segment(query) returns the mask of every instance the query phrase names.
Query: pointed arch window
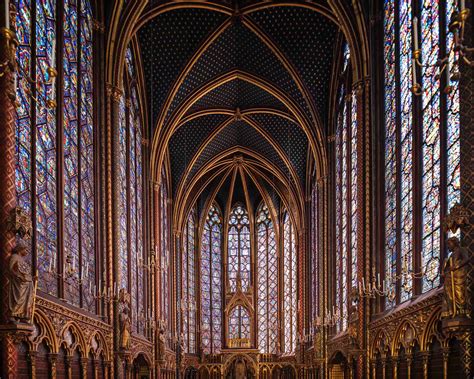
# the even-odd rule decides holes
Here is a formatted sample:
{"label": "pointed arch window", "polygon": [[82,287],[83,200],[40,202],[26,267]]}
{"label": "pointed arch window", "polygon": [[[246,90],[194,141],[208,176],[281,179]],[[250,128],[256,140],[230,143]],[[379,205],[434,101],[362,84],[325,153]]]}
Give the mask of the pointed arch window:
{"label": "pointed arch window", "polygon": [[205,220],[202,237],[200,258],[201,298],[201,346],[203,354],[211,354],[218,353],[221,348],[222,324],[222,297],[223,293],[222,276],[222,216],[217,205],[213,204],[210,208]]}
{"label": "pointed arch window", "polygon": [[290,354],[295,352],[297,331],[297,253],[294,226],[288,212],[285,212],[283,220],[283,250],[284,272],[283,281],[284,289],[283,293],[284,297],[283,303],[284,321],[284,329],[283,333],[284,341],[284,352]]}
{"label": "pointed arch window", "polygon": [[318,185],[314,185],[311,197],[311,236],[310,234],[311,242],[311,310],[312,320],[316,320],[319,315],[319,274],[319,252],[323,249],[320,249],[320,230],[319,205],[319,193],[320,191]]}
{"label": "pointed arch window", "polygon": [[[16,13],[15,27],[19,45],[17,51],[18,72],[16,93],[19,104],[16,113],[16,184],[18,204],[31,216],[34,225],[32,250],[33,265],[39,272],[38,290],[61,297],[72,304],[96,313],[96,303],[92,291],[96,284],[95,209],[94,159],[93,80],[93,51],[92,8],[89,0],[69,0],[57,3],[53,0],[32,2],[15,1]],[[61,279],[64,286],[58,286],[58,272],[68,272]]]}
{"label": "pointed arch window", "polygon": [[262,203],[257,210],[256,225],[257,235],[257,313],[258,347],[262,353],[277,353],[278,337],[278,255],[277,244],[274,226],[269,210],[265,203]]}
{"label": "pointed arch window", "polygon": [[145,321],[147,313],[145,307],[145,284],[144,265],[146,261],[143,244],[144,233],[143,222],[143,192],[142,127],[140,106],[136,75],[136,66],[132,49],[128,46],[125,57],[124,91],[119,103],[119,139],[120,143],[119,158],[119,184],[120,188],[119,203],[119,235],[120,246],[119,257],[121,270],[118,284],[119,289],[123,289],[130,294],[131,302],[131,314],[133,332],[144,334],[145,330]]}
{"label": "pointed arch window", "polygon": [[161,317],[166,326],[169,338],[170,332],[172,330],[171,311],[171,287],[170,246],[170,230],[168,214],[168,188],[166,172],[163,168],[161,177],[160,200],[161,225],[160,236],[160,276],[161,294],[160,299]]}
{"label": "pointed arch window", "polygon": [[239,279],[243,290],[241,291],[248,291],[250,284],[251,269],[250,248],[250,225],[247,211],[243,205],[237,204],[233,208],[230,214],[228,223],[229,227],[228,236],[228,278],[230,289],[234,293],[237,289]]}
{"label": "pointed arch window", "polygon": [[196,231],[195,218],[195,210],[193,209],[189,214],[184,232],[183,244],[184,244],[182,265],[182,306],[184,315],[183,320],[183,332],[185,340],[186,353],[196,353],[196,267],[196,256],[195,235]]}
{"label": "pointed arch window", "polygon": [[[386,299],[385,308],[391,308],[398,302],[406,301],[416,293],[422,293],[438,286],[440,282],[440,266],[445,252],[443,246],[445,238],[440,227],[441,218],[460,198],[459,88],[447,75],[442,75],[441,81],[437,79],[436,61],[452,48],[453,38],[447,27],[456,2],[426,1],[422,2],[385,0],[384,35],[385,46],[383,55],[385,71],[384,88],[385,120],[385,179],[384,183],[385,201],[385,249],[384,274],[394,294]],[[412,26],[414,17],[419,18],[418,33],[420,37],[421,57],[424,66],[415,70],[423,89],[421,96],[414,96],[411,91],[413,84],[413,67],[411,63],[414,43]],[[448,57],[451,76],[457,70],[455,53],[451,52]],[[403,275],[404,271],[425,272],[422,280],[413,282],[411,275]],[[448,94],[441,89],[452,85],[452,91]]]}
{"label": "pointed arch window", "polygon": [[335,272],[335,310],[341,318],[336,327],[336,331],[344,330],[347,326],[348,313],[349,309],[349,293],[352,288],[358,288],[357,267],[357,209],[358,205],[357,198],[357,182],[358,178],[357,167],[357,129],[357,101],[355,89],[350,90],[351,86],[350,53],[349,47],[346,42],[343,47],[343,70],[341,74],[340,90],[337,108],[337,117],[335,146],[336,162],[335,169],[336,203],[336,253],[334,262]]}

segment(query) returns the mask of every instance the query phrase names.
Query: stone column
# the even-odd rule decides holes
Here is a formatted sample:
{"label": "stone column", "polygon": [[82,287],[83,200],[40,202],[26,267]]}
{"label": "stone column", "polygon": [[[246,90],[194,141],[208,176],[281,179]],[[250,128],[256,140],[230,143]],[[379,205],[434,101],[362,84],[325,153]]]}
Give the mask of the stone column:
{"label": "stone column", "polygon": [[87,378],[87,374],[88,358],[84,357],[85,358],[81,358],[80,363],[81,364],[82,378]]}
{"label": "stone column", "polygon": [[28,354],[28,360],[30,364],[30,369],[31,379],[36,379],[36,352],[34,351],[29,351]]}
{"label": "stone column", "polygon": [[428,372],[429,356],[430,356],[429,352],[425,352],[421,353],[423,368],[423,377],[424,379],[428,379]]}
{"label": "stone column", "polygon": [[57,354],[53,353],[49,353],[51,354],[48,354],[48,360],[50,365],[51,375],[51,379],[56,379],[57,377],[57,365],[56,367],[57,359]]}
{"label": "stone column", "polygon": [[[468,53],[467,58],[472,61],[470,65],[461,58],[459,67],[460,75],[459,83],[460,97],[460,132],[461,150],[460,159],[461,181],[461,204],[468,212],[468,221],[466,226],[461,229],[461,244],[471,255],[474,248],[474,161],[473,157],[474,141],[474,53]],[[464,325],[457,332],[458,338],[461,343],[461,348],[463,367],[464,372],[467,378],[471,378],[474,374],[473,349],[472,344],[474,329],[474,264],[471,263],[466,278],[466,292],[468,319],[464,321]],[[473,24],[473,8],[474,2],[469,0],[466,3],[466,8],[471,10],[470,16],[466,16],[464,35],[464,41],[461,41],[465,47],[472,48],[474,45]]]}

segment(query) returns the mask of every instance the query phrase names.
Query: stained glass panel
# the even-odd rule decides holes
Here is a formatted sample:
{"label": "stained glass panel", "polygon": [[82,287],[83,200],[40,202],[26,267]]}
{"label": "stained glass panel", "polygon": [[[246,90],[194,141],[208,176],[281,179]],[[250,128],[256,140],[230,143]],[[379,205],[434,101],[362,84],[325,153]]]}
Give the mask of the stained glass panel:
{"label": "stained glass panel", "polygon": [[[47,0],[36,3],[36,70],[35,74],[36,82],[36,174],[36,233],[37,267],[40,273],[47,273],[51,262],[56,260],[57,254],[57,242],[58,238],[57,221],[57,151],[56,108],[53,104],[56,100],[56,90],[50,75],[56,67],[56,0]],[[57,295],[57,281],[48,274],[41,274],[39,278],[38,286],[43,291],[53,295]]]}
{"label": "stained glass panel", "polygon": [[[401,250],[400,257],[408,269],[413,268],[413,178],[412,149],[413,144],[412,121],[412,95],[411,91],[412,83],[412,67],[411,63],[412,55],[411,48],[412,38],[411,34],[412,18],[412,13],[411,0],[402,0],[399,6],[400,34],[399,38],[400,60],[400,107],[401,111],[400,116],[401,121],[400,136],[401,172],[400,180],[401,186],[400,202],[401,212]],[[409,299],[412,294],[412,286],[411,277],[405,277],[405,286],[402,286],[400,296],[401,301]]]}
{"label": "stained glass panel", "polygon": [[200,259],[201,305],[201,349],[206,354],[218,353],[221,348],[222,318],[222,257],[221,253],[222,231],[222,217],[216,205],[211,206],[207,215],[202,236]]}
{"label": "stained glass panel", "polygon": [[195,215],[193,210],[189,215],[185,229],[183,241],[184,247],[182,264],[183,262],[182,271],[182,302],[184,318],[183,319],[183,332],[185,340],[185,348],[187,353],[196,353],[196,307],[195,256]]}
{"label": "stained glass panel", "polygon": [[250,318],[248,310],[246,308],[239,305],[232,309],[229,315],[229,319],[228,323],[229,327],[228,334],[229,339],[246,339],[250,340],[251,334]]}
{"label": "stained glass panel", "polygon": [[284,302],[283,306],[284,318],[284,352],[288,354],[294,353],[296,345],[296,340],[297,330],[296,331],[297,322],[297,258],[295,234],[292,222],[287,212],[284,218],[283,230],[284,277]]}
{"label": "stained glass panel", "polygon": [[247,291],[249,287],[251,271],[250,266],[250,230],[248,214],[245,208],[240,205],[236,205],[232,210],[229,219],[228,246],[228,278],[231,292],[236,292],[239,280],[243,291]]}
{"label": "stained glass panel", "polygon": [[93,116],[93,65],[92,12],[90,2],[86,0],[82,0],[80,11],[80,38],[81,42],[80,61],[80,143],[80,165],[81,221],[81,243],[82,265],[82,276],[86,281],[83,287],[83,308],[90,310],[95,309],[95,300],[93,296],[93,288],[95,288],[96,276],[95,242],[94,187],[94,139]]}
{"label": "stained glass panel", "polygon": [[[385,161],[385,281],[391,283],[396,274],[397,260],[397,167],[397,129],[396,118],[397,112],[395,70],[396,72],[395,50],[396,46],[395,41],[395,6],[393,0],[385,1],[384,36],[385,34],[384,49],[384,63],[385,67],[384,78],[385,91],[384,95],[385,105],[385,153],[384,157]],[[386,296],[385,301],[386,308],[390,308],[395,303]]]}
{"label": "stained glass panel", "polygon": [[276,239],[273,223],[267,206],[263,202],[257,211],[257,279],[257,317],[258,339],[258,347],[262,353],[277,353],[278,332],[278,259]]}
{"label": "stained glass panel", "polygon": [[[68,0],[57,4],[55,0],[36,2],[19,0],[15,3],[17,10],[15,26],[18,40],[17,59],[18,64],[17,87],[16,150],[17,157],[16,182],[18,205],[35,218],[36,264],[39,274],[39,289],[53,295],[57,295],[58,278],[56,274],[61,264],[63,269],[64,299],[71,304],[95,311],[95,306],[91,291],[95,278],[94,256],[95,252],[93,201],[93,170],[92,67],[92,11],[88,0]],[[62,255],[58,250],[58,214],[62,215],[62,234],[64,245]],[[58,156],[57,145],[61,141],[63,154]],[[35,184],[35,199],[31,197],[33,180]],[[57,11],[63,16],[58,24]],[[34,120],[32,109],[34,101],[35,107]],[[58,55],[62,60],[57,62]]]}
{"label": "stained glass panel", "polygon": [[422,59],[425,64],[422,68],[422,83],[424,90],[422,94],[423,122],[423,147],[422,151],[423,161],[422,190],[423,228],[422,267],[427,272],[423,279],[423,292],[439,285],[440,244],[440,132],[440,99],[439,82],[436,78],[437,71],[436,64],[439,54],[439,7],[437,1],[426,1],[422,3],[421,16],[421,37]]}
{"label": "stained glass panel", "polygon": [[[447,131],[446,135],[447,161],[447,210],[449,211],[453,205],[461,202],[460,195],[460,115],[459,110],[460,106],[459,91],[458,83],[452,80],[446,85],[452,85],[452,90],[447,96]],[[455,63],[459,58],[459,54],[453,50],[454,39],[452,33],[449,33],[449,28],[446,24],[446,48],[449,53],[448,57],[450,70],[450,77],[456,74],[456,69]],[[452,1],[447,1],[446,6],[446,19],[449,20],[454,10],[456,2]]]}
{"label": "stained glass panel", "polygon": [[78,11],[75,0],[64,1],[64,24],[63,67],[64,85],[63,100],[64,160],[64,244],[64,249],[67,278],[65,289],[65,297],[67,301],[75,305],[79,305],[79,238],[79,232],[78,228],[79,222],[79,180],[78,129],[78,54],[77,46],[78,38]]}

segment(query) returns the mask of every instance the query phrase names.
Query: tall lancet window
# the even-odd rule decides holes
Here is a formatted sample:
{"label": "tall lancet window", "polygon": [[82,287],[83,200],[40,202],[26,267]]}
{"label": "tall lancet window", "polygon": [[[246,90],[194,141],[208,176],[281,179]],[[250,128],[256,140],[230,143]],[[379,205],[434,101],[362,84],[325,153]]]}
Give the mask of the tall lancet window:
{"label": "tall lancet window", "polygon": [[262,353],[277,353],[278,331],[278,253],[274,225],[270,215],[268,208],[263,202],[258,209],[256,218],[257,232],[257,309],[258,347]]}
{"label": "tall lancet window", "polygon": [[120,248],[119,252],[120,270],[119,280],[117,284],[118,290],[122,290],[130,294],[132,327],[134,332],[143,334],[145,330],[144,322],[147,314],[145,307],[145,282],[144,267],[146,263],[143,244],[143,202],[142,119],[140,108],[139,89],[137,85],[137,69],[131,47],[126,50],[125,60],[124,83],[123,95],[119,103],[119,136],[120,146],[118,155],[119,163],[119,186],[120,192],[118,200],[119,206],[119,236]]}
{"label": "tall lancet window", "polygon": [[250,245],[250,232],[249,219],[247,211],[242,205],[238,204],[232,210],[229,219],[228,244],[228,278],[230,289],[234,293],[237,289],[238,284],[242,286],[242,291],[246,291],[249,289],[251,272]]}
{"label": "tall lancet window", "polygon": [[351,90],[350,51],[346,43],[343,50],[343,70],[341,74],[342,80],[337,107],[337,116],[335,150],[336,158],[335,172],[336,206],[336,253],[334,263],[336,276],[335,297],[335,310],[341,319],[336,326],[336,332],[346,329],[349,307],[349,294],[352,288],[358,288],[357,267],[357,168],[357,103],[355,89]]}
{"label": "tall lancet window", "polygon": [[161,289],[160,299],[161,313],[161,317],[164,322],[168,332],[169,337],[172,326],[171,315],[171,280],[170,269],[171,271],[170,262],[170,230],[168,214],[169,210],[168,205],[168,188],[166,172],[164,169],[162,172],[162,178],[160,194],[161,229],[160,244],[160,271],[161,275],[160,279]]}
{"label": "tall lancet window", "polygon": [[[95,209],[94,159],[93,82],[93,71],[92,8],[88,0],[68,0],[60,2],[53,1],[14,1],[17,10],[15,26],[19,45],[17,51],[18,70],[16,95],[19,105],[16,112],[16,184],[18,205],[30,215],[34,224],[32,256],[37,258],[32,263],[39,272],[38,290],[54,296],[62,296],[69,303],[95,313],[96,305],[93,290],[96,286]],[[59,276],[62,271],[66,275]]]}
{"label": "tall lancet window", "polygon": [[183,332],[185,340],[186,353],[196,353],[196,266],[195,235],[196,232],[195,223],[195,212],[194,210],[189,214],[184,231],[182,265],[182,302],[181,302],[183,314]]}
{"label": "tall lancet window", "polygon": [[208,354],[218,353],[221,348],[222,322],[222,252],[221,248],[222,240],[222,217],[217,205],[212,205],[209,210],[204,223],[201,245],[200,264],[201,292],[201,348],[203,353]]}
{"label": "tall lancet window", "polygon": [[[440,282],[440,267],[445,253],[442,248],[445,239],[440,226],[441,216],[460,200],[459,89],[451,77],[457,70],[456,53],[452,51],[453,37],[448,28],[455,2],[425,1],[421,2],[385,0],[384,37],[385,42],[384,55],[385,79],[384,83],[385,117],[385,182],[385,277],[393,294],[385,302],[386,309],[392,307],[398,302],[409,300],[415,292],[421,293],[437,287]],[[447,55],[449,64],[441,74],[435,62]],[[413,48],[420,47],[421,66],[412,63]],[[420,85],[419,97],[412,94],[412,88],[415,83]],[[423,274],[421,280],[413,282],[412,273]]]}
{"label": "tall lancet window", "polygon": [[297,261],[296,240],[294,226],[288,213],[289,212],[285,212],[283,224],[283,246],[284,276],[283,285],[284,283],[284,289],[283,293],[284,297],[283,303],[284,323],[284,328],[283,332],[284,340],[284,353],[290,354],[295,352],[297,332]]}

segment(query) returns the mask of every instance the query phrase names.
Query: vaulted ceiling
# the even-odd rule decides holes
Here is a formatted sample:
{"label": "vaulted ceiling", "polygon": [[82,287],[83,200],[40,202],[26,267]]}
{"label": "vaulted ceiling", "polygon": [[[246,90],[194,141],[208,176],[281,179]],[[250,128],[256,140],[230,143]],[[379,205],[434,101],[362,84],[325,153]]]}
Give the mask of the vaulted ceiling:
{"label": "vaulted ceiling", "polygon": [[309,134],[324,136],[328,118],[330,83],[338,30],[325,1],[307,2],[303,5],[275,4],[271,2],[239,1],[215,3],[211,8],[203,4],[160,12],[160,1],[151,1],[143,13],[138,37],[151,119],[150,135],[159,140],[164,140],[169,158],[174,196],[194,182],[204,181],[207,187],[200,195],[226,190],[226,180],[204,180],[212,177],[214,172],[228,165],[230,172],[235,168],[235,156],[240,157],[238,167],[247,167],[241,172],[258,188],[274,189],[277,184],[271,182],[277,176],[281,186],[287,177],[287,186],[302,194],[304,190],[309,157],[313,148]]}

